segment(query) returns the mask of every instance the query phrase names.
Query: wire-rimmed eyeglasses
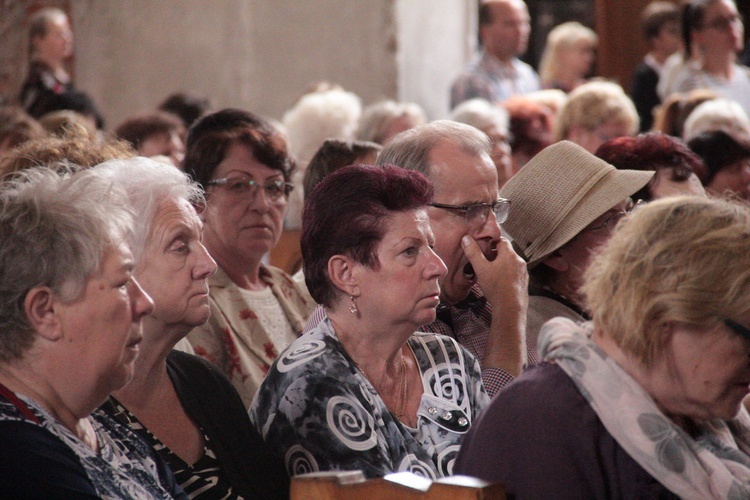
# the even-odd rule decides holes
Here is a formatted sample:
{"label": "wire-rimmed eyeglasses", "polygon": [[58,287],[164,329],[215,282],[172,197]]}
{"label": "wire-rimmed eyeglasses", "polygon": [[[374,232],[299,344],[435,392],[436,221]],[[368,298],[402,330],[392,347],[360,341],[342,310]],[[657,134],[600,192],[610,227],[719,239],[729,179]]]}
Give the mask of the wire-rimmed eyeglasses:
{"label": "wire-rimmed eyeglasses", "polygon": [[274,202],[279,202],[286,201],[286,198],[294,187],[292,183],[281,181],[283,180],[275,180],[260,184],[256,181],[248,177],[239,176],[237,177],[221,178],[212,180],[207,183],[208,186],[222,186],[229,194],[239,197],[250,197],[254,199],[257,195],[258,189],[262,188],[265,194],[266,198]]}
{"label": "wire-rimmed eyeglasses", "polygon": [[491,203],[480,203],[468,205],[454,205],[438,203],[432,203],[428,206],[461,213],[465,219],[467,224],[475,226],[481,226],[487,221],[490,211],[494,213],[496,219],[498,224],[504,223],[507,219],[510,206],[510,200],[506,199],[499,199]]}

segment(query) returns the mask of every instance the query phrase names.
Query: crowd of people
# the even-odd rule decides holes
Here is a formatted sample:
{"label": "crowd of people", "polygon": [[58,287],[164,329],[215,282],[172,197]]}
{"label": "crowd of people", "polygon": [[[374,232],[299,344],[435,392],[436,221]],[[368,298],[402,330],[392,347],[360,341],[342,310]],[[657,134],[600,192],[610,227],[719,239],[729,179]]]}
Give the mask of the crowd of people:
{"label": "crowd of people", "polygon": [[734,0],[653,1],[643,10],[642,29],[650,50],[635,72],[629,95],[619,84],[596,77],[597,32],[573,20],[551,29],[538,71],[518,58],[526,52],[531,23],[524,0],[482,0],[479,9],[479,52],[453,82],[449,117],[431,120],[417,103],[386,100],[365,105],[355,93],[327,81],[311,86],[278,121],[238,107],[214,110],[209,97],[177,91],[153,109],[136,113],[105,133],[103,116],[90,97],[76,88],[64,64],[74,51],[71,26],[63,10],[43,7],[29,17],[29,75],[16,105],[0,108],[0,459],[3,498],[287,498],[292,477],[310,472],[360,470],[368,479],[405,471],[430,479],[462,474],[502,483],[508,494],[521,498],[750,498],[750,416],[743,403],[750,389],[750,70],[738,61],[744,25]]}

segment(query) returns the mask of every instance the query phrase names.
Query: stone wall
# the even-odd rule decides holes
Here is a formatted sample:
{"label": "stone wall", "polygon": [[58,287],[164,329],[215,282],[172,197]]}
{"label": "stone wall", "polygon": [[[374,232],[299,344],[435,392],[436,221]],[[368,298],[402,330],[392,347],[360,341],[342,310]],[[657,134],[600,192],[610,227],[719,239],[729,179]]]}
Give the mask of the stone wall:
{"label": "stone wall", "polygon": [[450,82],[470,55],[473,44],[474,1],[468,0],[72,0],[70,9],[76,40],[74,72],[77,86],[89,92],[105,113],[110,129],[131,113],[153,107],[169,93],[179,90],[191,90],[211,96],[215,108],[237,106],[279,119],[311,82],[329,79],[358,94],[365,104],[384,98],[411,100],[423,106],[432,120],[446,116]]}

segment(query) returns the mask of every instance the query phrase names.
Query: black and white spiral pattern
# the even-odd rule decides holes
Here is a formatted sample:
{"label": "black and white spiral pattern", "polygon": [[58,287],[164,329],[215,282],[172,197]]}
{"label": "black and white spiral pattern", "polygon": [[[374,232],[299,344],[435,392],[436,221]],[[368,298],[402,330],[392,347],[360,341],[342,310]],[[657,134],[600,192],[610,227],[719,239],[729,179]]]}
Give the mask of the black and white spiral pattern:
{"label": "black and white spiral pattern", "polygon": [[377,437],[375,433],[374,420],[371,414],[363,408],[358,401],[342,396],[334,396],[328,402],[326,412],[326,418],[329,429],[340,441],[353,450],[360,451],[367,450],[377,445]]}

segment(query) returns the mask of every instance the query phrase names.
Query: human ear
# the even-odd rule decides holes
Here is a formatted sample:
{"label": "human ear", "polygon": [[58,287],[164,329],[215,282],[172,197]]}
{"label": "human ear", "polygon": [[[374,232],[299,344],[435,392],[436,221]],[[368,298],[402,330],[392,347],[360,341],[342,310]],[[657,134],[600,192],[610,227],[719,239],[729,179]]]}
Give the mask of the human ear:
{"label": "human ear", "polygon": [[49,287],[35,287],[28,292],[24,300],[24,310],[31,327],[42,337],[48,340],[53,341],[59,340],[62,336],[59,319],[56,313],[56,306],[58,302],[52,291]]}
{"label": "human ear", "polygon": [[334,286],[343,292],[347,295],[355,297],[359,296],[358,274],[357,269],[360,265],[347,256],[338,254],[331,257],[328,262],[328,272],[329,278]]}

